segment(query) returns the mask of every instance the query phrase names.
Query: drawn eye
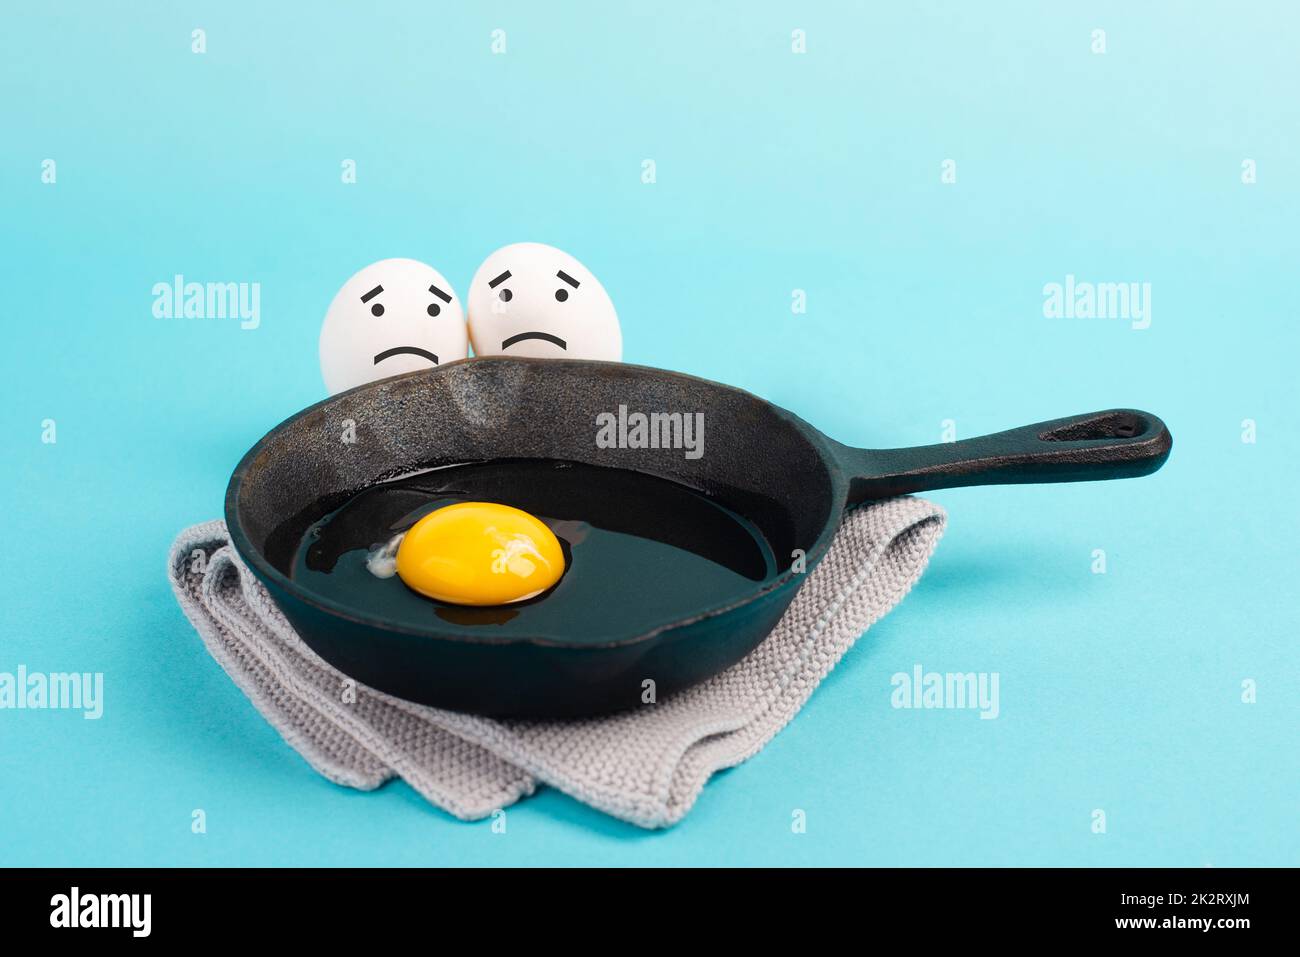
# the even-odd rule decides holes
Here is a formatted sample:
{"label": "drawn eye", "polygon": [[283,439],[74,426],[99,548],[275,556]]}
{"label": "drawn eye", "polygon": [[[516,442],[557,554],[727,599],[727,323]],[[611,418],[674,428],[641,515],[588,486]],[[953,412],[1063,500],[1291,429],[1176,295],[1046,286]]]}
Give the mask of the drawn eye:
{"label": "drawn eye", "polygon": [[508,289],[502,289],[499,293],[499,298],[504,302],[509,302],[512,298],[512,292]]}
{"label": "drawn eye", "polygon": [[379,303],[372,304],[371,311],[372,315],[376,317],[381,317],[384,313],[384,306]]}
{"label": "drawn eye", "polygon": [[440,313],[440,306],[436,303],[431,303],[427,308],[427,312],[429,316],[434,317],[438,316]]}
{"label": "drawn eye", "polygon": [[[580,282],[562,270],[558,270],[556,276],[575,290],[580,286]],[[554,295],[557,301],[563,303],[569,298],[569,291],[562,287],[557,289]]]}

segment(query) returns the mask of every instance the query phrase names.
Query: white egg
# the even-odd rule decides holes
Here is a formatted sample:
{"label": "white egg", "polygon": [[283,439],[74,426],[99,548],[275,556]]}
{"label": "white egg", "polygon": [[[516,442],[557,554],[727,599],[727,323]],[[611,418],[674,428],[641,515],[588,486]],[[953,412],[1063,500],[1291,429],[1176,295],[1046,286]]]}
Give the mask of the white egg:
{"label": "white egg", "polygon": [[321,373],[330,394],[383,378],[468,357],[468,335],[462,307],[450,283],[435,268],[416,260],[396,258],[373,263],[353,275],[342,287],[330,305],[321,330],[319,346]]}
{"label": "white egg", "polygon": [[580,262],[560,249],[537,243],[519,243],[497,249],[479,267],[472,280],[468,300],[470,334],[476,355],[513,355],[547,357],[565,357],[619,361],[622,356],[622,335],[613,303],[601,284]]}

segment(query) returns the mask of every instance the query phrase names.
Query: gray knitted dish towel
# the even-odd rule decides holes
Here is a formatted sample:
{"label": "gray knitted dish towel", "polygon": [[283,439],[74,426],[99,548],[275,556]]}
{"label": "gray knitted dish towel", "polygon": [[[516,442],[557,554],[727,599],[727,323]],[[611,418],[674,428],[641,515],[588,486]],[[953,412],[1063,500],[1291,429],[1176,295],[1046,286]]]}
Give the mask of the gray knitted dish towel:
{"label": "gray knitted dish towel", "polygon": [[704,683],[639,709],[598,719],[565,722],[501,721],[413,704],[352,682],[304,645],[233,549],[224,522],[214,521],[188,528],[174,541],[169,560],[169,576],[178,601],[212,655],[265,718],[318,772],[338,784],[369,791],[398,775],[432,804],[465,821],[485,818],[547,784],[599,810],[645,828],[673,825],[689,811],[711,774],[753,756],[798,712],[817,686],[864,631],[902,599],[922,573],[945,525],[945,512],[933,503],[905,496],[850,511],[824,559],[809,576],[775,630],[742,661]]}

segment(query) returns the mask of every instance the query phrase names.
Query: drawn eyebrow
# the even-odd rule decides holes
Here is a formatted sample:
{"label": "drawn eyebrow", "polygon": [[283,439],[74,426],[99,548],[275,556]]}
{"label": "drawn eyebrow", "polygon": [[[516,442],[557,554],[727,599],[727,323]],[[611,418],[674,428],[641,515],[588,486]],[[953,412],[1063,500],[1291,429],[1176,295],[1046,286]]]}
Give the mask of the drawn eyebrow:
{"label": "drawn eyebrow", "polygon": [[431,285],[428,290],[439,298],[445,303],[450,303],[452,296],[433,285]]}
{"label": "drawn eyebrow", "polygon": [[558,270],[556,276],[569,284],[575,289],[579,287],[580,283],[562,270]]}
{"label": "drawn eyebrow", "polygon": [[360,297],[362,303],[367,303],[370,299],[383,292],[383,285],[379,285]]}
{"label": "drawn eyebrow", "polygon": [[511,272],[507,270],[489,282],[489,287],[494,288],[499,284],[510,278],[511,278]]}

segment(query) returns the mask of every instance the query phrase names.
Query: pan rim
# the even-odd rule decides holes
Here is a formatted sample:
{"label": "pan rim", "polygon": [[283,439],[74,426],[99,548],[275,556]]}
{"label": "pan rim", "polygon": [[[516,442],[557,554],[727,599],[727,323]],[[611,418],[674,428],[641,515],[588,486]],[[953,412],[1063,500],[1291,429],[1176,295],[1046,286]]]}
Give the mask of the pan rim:
{"label": "pan rim", "polygon": [[[726,614],[807,579],[826,551],[846,507],[848,480],[834,448],[839,444],[796,415],[744,389],[689,374],[637,364],[599,360],[513,356],[474,356],[369,382],[319,400],[284,419],[267,431],[240,459],[228,481],[224,504],[225,523],[233,547],[241,560],[264,582],[273,583],[292,599],[322,613],[359,625],[397,635],[474,645],[512,646],[528,645],[577,651],[627,647],[650,641],[664,633]],[[806,551],[806,571],[799,572],[789,569],[735,601],[707,608],[700,613],[666,622],[629,636],[598,642],[576,641],[542,635],[492,636],[447,623],[431,628],[413,627],[367,615],[303,587],[270,563],[243,527],[238,501],[243,479],[255,460],[284,428],[343,397],[387,383],[437,375],[446,370],[473,363],[499,363],[509,365],[578,365],[612,367],[651,373],[657,376],[729,391],[760,403],[788,422],[813,446],[830,482],[827,518],[814,542]]]}

